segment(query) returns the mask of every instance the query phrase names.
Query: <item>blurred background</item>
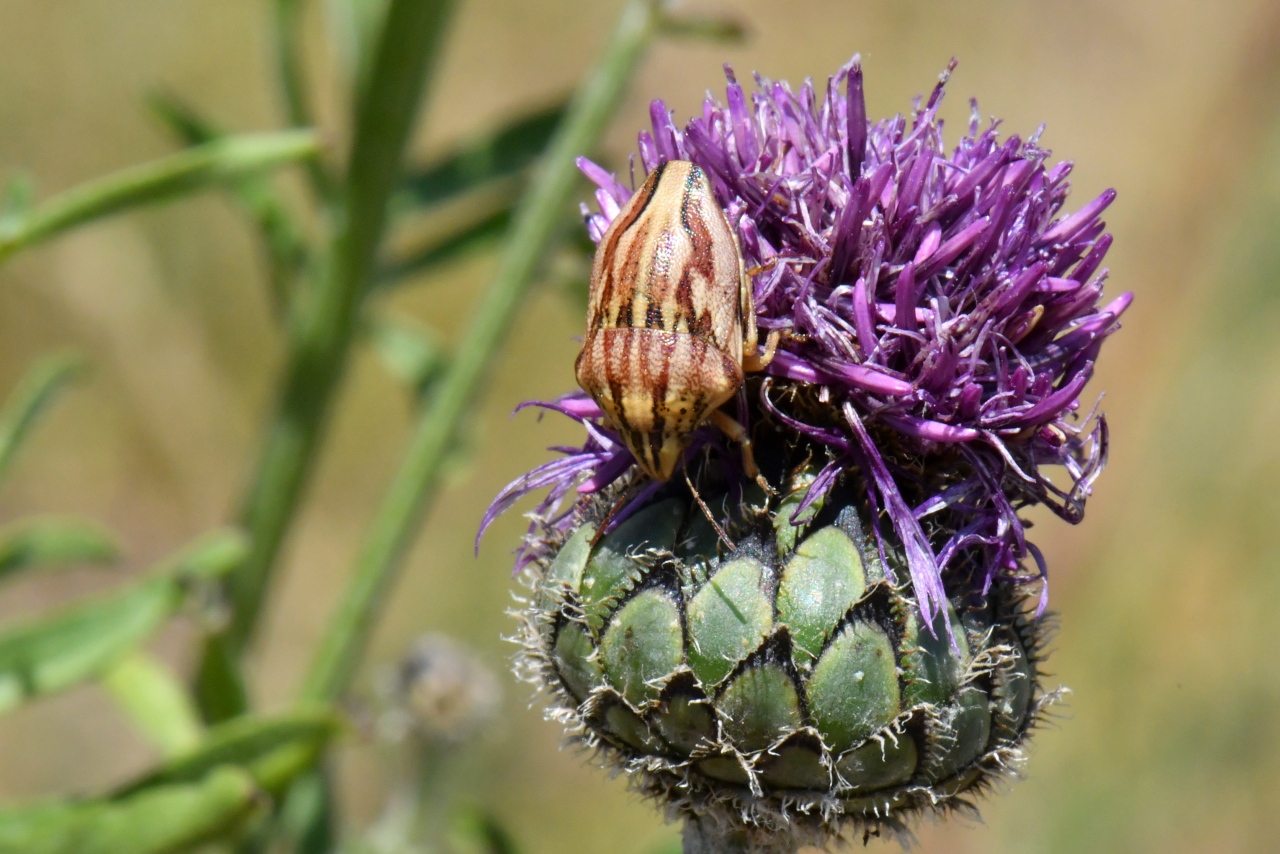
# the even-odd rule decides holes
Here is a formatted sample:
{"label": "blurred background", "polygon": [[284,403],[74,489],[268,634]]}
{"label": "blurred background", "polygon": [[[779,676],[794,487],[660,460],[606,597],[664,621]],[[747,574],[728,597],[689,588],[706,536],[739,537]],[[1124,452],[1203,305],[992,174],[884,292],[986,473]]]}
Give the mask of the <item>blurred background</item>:
{"label": "blurred background", "polygon": [[[960,58],[944,112],[955,130],[967,120],[969,95],[1021,135],[1047,122],[1044,145],[1076,164],[1072,208],[1114,185],[1110,293],[1137,292],[1123,331],[1108,344],[1092,389],[1106,391],[1113,459],[1078,529],[1044,516],[1035,533],[1051,565],[1052,606],[1062,617],[1050,678],[1073,688],[1062,718],[1036,736],[1025,778],[983,804],[983,819],[924,825],[922,852],[1254,852],[1277,849],[1280,831],[1280,543],[1280,6],[1272,0],[1076,0],[974,0],[953,5],[912,0],[720,0],[706,11],[730,12],[750,27],[743,45],[660,41],[649,55],[606,141],[606,162],[623,169],[652,97],[664,97],[683,123],[709,90],[723,93],[722,62],[779,79],[823,78],[861,51],[871,116],[904,111],[954,55]],[[39,352],[69,344],[90,355],[93,375],[57,406],[24,453],[0,501],[0,521],[33,512],[82,512],[124,532],[126,566],[30,577],[3,588],[0,621],[108,587],[228,516],[242,486],[282,357],[256,244],[227,197],[215,193],[103,222],[20,256],[0,271],[0,388],[9,389]],[[542,287],[526,305],[456,462],[377,634],[356,694],[371,698],[377,676],[424,630],[462,639],[501,677],[502,714],[450,762],[450,798],[494,812],[527,852],[659,852],[677,838],[650,807],[569,749],[509,674],[510,551],[523,527],[517,513],[500,520],[475,558],[472,533],[495,491],[574,435],[568,421],[507,415],[518,402],[570,390],[581,308],[557,287]],[[280,127],[265,4],[252,0],[4,0],[0,5],[0,177],[27,170],[41,196],[173,149],[173,141],[143,106],[154,90],[174,91],[225,126],[243,130]],[[254,654],[253,689],[269,709],[288,704],[345,578],[362,532],[407,441],[411,399],[364,350],[357,355]],[[622,3],[615,0],[468,0],[462,4],[412,153],[421,158],[565,94],[598,52]],[[0,718],[0,801],[99,790],[138,773],[155,759],[97,688],[80,688]],[[492,271],[494,256],[480,252],[399,290],[391,302],[451,340]],[[393,756],[354,738],[340,751],[340,799],[353,823],[371,822],[385,798]],[[306,34],[322,126],[344,116],[330,37],[317,13]],[[195,666],[190,626],[165,631],[154,650],[185,673]]]}

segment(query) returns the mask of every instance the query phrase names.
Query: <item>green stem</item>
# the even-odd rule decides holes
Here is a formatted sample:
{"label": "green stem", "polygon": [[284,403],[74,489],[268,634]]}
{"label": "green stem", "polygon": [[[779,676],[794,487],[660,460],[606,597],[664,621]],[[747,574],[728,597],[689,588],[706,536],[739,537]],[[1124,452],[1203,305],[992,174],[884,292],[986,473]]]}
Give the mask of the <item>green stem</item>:
{"label": "green stem", "polygon": [[226,634],[232,656],[242,652],[255,626],[271,570],[309,474],[335,389],[340,381],[357,324],[359,306],[369,283],[386,219],[387,201],[398,177],[402,155],[419,106],[421,94],[431,76],[453,0],[392,0],[386,15],[372,71],[357,100],[354,137],[333,249],[326,275],[312,299],[301,304],[292,324],[289,354],[277,405],[256,470],[256,476],[243,503],[242,522],[253,538],[249,560],[229,579],[233,616]]}
{"label": "green stem", "polygon": [[[309,103],[309,95],[302,55],[302,34],[303,0],[274,0],[274,29],[277,72],[284,98],[288,122],[295,127],[312,127],[314,122]],[[324,204],[333,201],[339,189],[336,182],[317,153],[306,161],[308,177],[316,195]]]}
{"label": "green stem", "polygon": [[362,652],[365,640],[382,600],[437,483],[442,462],[453,443],[458,427],[470,408],[533,279],[538,264],[551,241],[576,180],[575,156],[592,148],[603,131],[656,28],[658,7],[654,0],[633,0],[624,10],[601,61],[586,78],[548,150],[529,191],[519,204],[501,264],[437,392],[425,410],[404,460],[375,519],[356,564],[353,577],[314,662],[302,695],[309,700],[333,700],[342,693]]}
{"label": "green stem", "polygon": [[[751,845],[747,839],[745,832],[725,829],[708,820],[686,819],[682,835],[682,854],[747,854],[760,849]],[[789,854],[795,850],[793,846],[781,844],[773,850],[772,854]]]}
{"label": "green stem", "polygon": [[66,230],[129,208],[170,199],[204,187],[235,181],[246,175],[311,156],[318,150],[315,135],[309,131],[290,131],[277,133],[246,134],[221,138],[154,161],[126,169],[82,185],[52,198],[27,215],[0,222],[0,263],[18,251],[53,237]]}

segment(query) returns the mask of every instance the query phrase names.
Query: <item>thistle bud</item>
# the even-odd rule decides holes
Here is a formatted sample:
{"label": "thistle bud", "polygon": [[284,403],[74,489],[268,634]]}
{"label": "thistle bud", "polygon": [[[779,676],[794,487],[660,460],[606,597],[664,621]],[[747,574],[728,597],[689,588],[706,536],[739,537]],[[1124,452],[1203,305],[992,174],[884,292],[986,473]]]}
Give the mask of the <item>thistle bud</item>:
{"label": "thistle bud", "polygon": [[[911,596],[910,579],[900,554],[882,555],[866,532],[865,514],[847,489],[837,489],[810,523],[797,533],[776,498],[737,504],[727,529],[733,548],[720,541],[685,484],[673,483],[648,505],[599,537],[613,499],[607,493],[579,504],[580,521],[562,541],[544,544],[552,559],[528,572],[533,594],[522,616],[523,672],[532,682],[550,691],[555,716],[610,763],[630,771],[637,787],[685,814],[741,828],[773,845],[820,841],[852,821],[867,829],[898,829],[911,814],[966,804],[965,797],[1017,766],[1027,734],[1049,701],[1038,674],[1043,629],[1016,588],[1000,587],[984,598],[957,584],[938,619],[926,625]],[[711,508],[733,503],[722,484],[698,492]]]}

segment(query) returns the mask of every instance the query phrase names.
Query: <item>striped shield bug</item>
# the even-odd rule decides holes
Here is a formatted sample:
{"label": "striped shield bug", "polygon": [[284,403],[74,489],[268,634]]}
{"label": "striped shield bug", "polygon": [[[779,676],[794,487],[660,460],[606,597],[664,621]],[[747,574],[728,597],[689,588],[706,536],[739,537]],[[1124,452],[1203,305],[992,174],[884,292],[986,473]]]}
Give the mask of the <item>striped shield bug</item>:
{"label": "striped shield bug", "polygon": [[716,199],[705,171],[689,161],[669,161],[658,166],[617,215],[599,243],[593,262],[585,336],[576,364],[577,383],[598,403],[646,475],[663,482],[675,472],[694,430],[708,419],[742,445],[747,475],[762,481],[753,458],[747,430],[719,408],[734,397],[744,382],[744,372],[760,371],[771,361],[779,337],[773,333],[760,354],[752,291],[735,231]]}

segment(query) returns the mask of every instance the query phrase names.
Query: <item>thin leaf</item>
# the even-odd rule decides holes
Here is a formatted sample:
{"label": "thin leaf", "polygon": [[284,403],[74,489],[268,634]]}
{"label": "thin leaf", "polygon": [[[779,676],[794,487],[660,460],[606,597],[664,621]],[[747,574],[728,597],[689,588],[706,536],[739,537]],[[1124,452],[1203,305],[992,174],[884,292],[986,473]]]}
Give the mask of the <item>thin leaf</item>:
{"label": "thin leaf", "polygon": [[149,788],[197,780],[219,765],[237,765],[248,769],[260,786],[269,792],[278,792],[300,773],[311,767],[328,741],[339,730],[339,720],[327,711],[306,710],[270,718],[245,715],[210,728],[201,742],[193,751],[172,759],[165,765],[123,789],[121,796]]}
{"label": "thin leaf", "polygon": [[182,581],[215,579],[227,575],[243,561],[248,551],[249,543],[243,532],[233,529],[217,529],[198,537],[195,541],[161,563],[159,571],[167,573]]}
{"label": "thin leaf", "polygon": [[[307,128],[316,125],[311,109],[309,86],[303,54],[304,39],[303,20],[307,4],[302,0],[273,0],[276,71],[284,97],[289,124],[296,128]],[[339,188],[338,183],[329,172],[318,156],[313,155],[305,161],[306,170],[317,198],[326,204],[334,198]]]}
{"label": "thin leaf", "polygon": [[479,219],[468,223],[444,237],[435,236],[380,271],[377,284],[381,286],[391,285],[410,276],[425,273],[476,252],[493,247],[506,232],[511,220],[513,205],[505,205],[500,209],[490,213]]}
{"label": "thin leaf", "polygon": [[334,789],[330,776],[330,769],[320,766],[311,769],[299,776],[290,787],[277,811],[272,835],[279,849],[297,854],[331,854],[339,850],[352,854],[344,847],[340,850],[337,844],[338,830],[338,814],[333,793]]}
{"label": "thin leaf", "polygon": [[18,385],[10,394],[0,415],[0,478],[4,475],[36,419],[65,385],[84,371],[84,361],[77,353],[59,352],[43,356],[27,371]]}
{"label": "thin leaf", "polygon": [[166,562],[160,574],[98,600],[74,606],[56,615],[0,629],[0,713],[13,708],[26,699],[58,691],[102,673],[143,642],[181,605],[189,581],[225,574],[244,555],[244,540],[237,535],[224,534],[206,537]]}
{"label": "thin leaf", "polygon": [[77,226],[129,209],[170,199],[238,179],[245,175],[314,156],[318,150],[317,136],[311,131],[294,130],[282,132],[246,134],[221,138],[151,162],[123,170],[72,189],[35,208],[26,216],[6,221],[0,236],[0,262],[20,249],[29,247]]}
{"label": "thin leaf", "polygon": [[224,130],[202,116],[192,107],[174,94],[163,91],[154,91],[147,96],[147,105],[155,116],[185,146],[193,146],[203,144],[226,135]]}
{"label": "thin leaf", "polygon": [[216,769],[198,781],[150,789],[126,798],[55,804],[0,812],[0,854],[162,854],[188,850],[192,846],[233,833],[259,807],[260,795],[251,775],[240,769],[226,767]]}
{"label": "thin leaf", "polygon": [[119,546],[113,535],[97,523],[74,518],[36,517],[13,523],[0,530],[0,579],[33,568],[41,568],[51,565],[83,563],[110,563],[118,558]]}
{"label": "thin leaf", "polygon": [[0,633],[0,713],[30,698],[60,690],[97,675],[110,666],[123,654],[145,641],[176,608],[181,600],[181,588],[173,578],[154,579],[107,598],[75,608],[59,615]]}
{"label": "thin leaf", "polygon": [[121,659],[102,676],[103,686],[143,735],[165,755],[172,756],[191,751],[198,745],[203,729],[193,701],[170,669],[152,656],[142,651],[135,651]]}
{"label": "thin leaf", "polygon": [[419,398],[424,397],[429,388],[440,376],[447,365],[446,353],[431,330],[411,318],[398,314],[384,312],[370,318],[366,324],[366,330],[377,353],[389,371],[412,389]]}
{"label": "thin leaf", "polygon": [[748,32],[746,25],[739,19],[728,16],[673,15],[664,13],[660,21],[660,32],[665,36],[679,38],[689,38],[719,43],[738,44],[746,39]]}
{"label": "thin leaf", "polygon": [[436,206],[488,183],[516,176],[531,166],[547,147],[567,109],[567,100],[561,100],[539,110],[520,117],[491,132],[463,145],[417,172],[410,173],[402,180],[401,191],[415,207],[422,208]]}
{"label": "thin leaf", "polygon": [[[229,189],[240,206],[254,222],[261,236],[269,263],[272,304],[278,316],[282,316],[297,289],[297,282],[309,263],[309,247],[291,212],[273,186],[268,176],[260,173],[251,173],[229,183]],[[225,132],[174,96],[157,92],[148,100],[155,113],[188,147],[227,137]]]}
{"label": "thin leaf", "polygon": [[210,725],[234,718],[249,708],[249,699],[243,676],[238,667],[223,635],[213,632],[206,635],[194,690],[195,698],[204,721]]}

